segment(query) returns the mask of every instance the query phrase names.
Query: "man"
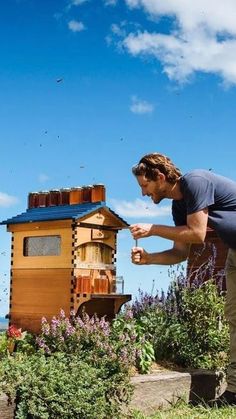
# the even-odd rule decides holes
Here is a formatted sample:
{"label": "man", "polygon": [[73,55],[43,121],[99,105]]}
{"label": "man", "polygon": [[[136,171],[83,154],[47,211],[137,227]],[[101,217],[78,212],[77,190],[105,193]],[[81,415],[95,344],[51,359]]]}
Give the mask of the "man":
{"label": "man", "polygon": [[230,363],[227,373],[227,390],[215,401],[218,406],[225,404],[236,405],[236,183],[229,179],[206,170],[194,170],[182,176],[181,172],[168,157],[158,153],[152,153],[144,156],[132,170],[142,191],[143,196],[149,196],[155,204],[159,204],[164,198],[172,199],[172,214],[175,226],[170,226],[150,224],[133,224],[130,229],[134,239],[156,236],[162,237],[173,241],[173,247],[165,251],[152,253],[148,253],[142,247],[133,247],[132,252],[132,262],[136,264],[162,264],[166,265],[179,263],[188,257],[189,250],[191,243],[203,243],[206,235],[207,226],[213,228],[219,236],[229,247],[226,265],[226,278],[227,292],[225,312],[230,328]]}

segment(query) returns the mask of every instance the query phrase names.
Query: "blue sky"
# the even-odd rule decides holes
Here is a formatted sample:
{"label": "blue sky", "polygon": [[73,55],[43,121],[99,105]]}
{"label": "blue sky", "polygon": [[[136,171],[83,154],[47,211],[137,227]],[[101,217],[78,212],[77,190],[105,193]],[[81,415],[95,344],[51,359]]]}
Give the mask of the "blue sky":
{"label": "blue sky", "polygon": [[[215,172],[236,179],[235,151],[236,99],[236,5],[235,0],[199,0],[193,3],[186,0],[66,0],[38,1],[34,0],[9,0],[0,4],[0,103],[1,151],[0,220],[5,219],[26,210],[28,191],[101,183],[106,184],[108,205],[129,222],[172,223],[170,215],[170,202],[166,201],[157,206],[142,198],[137,184],[131,173],[131,168],[144,153],[155,151],[168,155],[183,172],[196,168],[210,168]],[[118,241],[117,273],[125,277],[125,291],[136,295],[139,287],[150,292],[154,279],[156,289],[166,288],[169,281],[166,266],[135,266],[130,263],[130,250],[134,243],[128,232],[121,232]],[[0,315],[8,312],[8,298],[10,259],[10,235],[2,225],[0,232]],[[171,243],[163,239],[151,238],[139,242],[150,252],[171,247]]]}

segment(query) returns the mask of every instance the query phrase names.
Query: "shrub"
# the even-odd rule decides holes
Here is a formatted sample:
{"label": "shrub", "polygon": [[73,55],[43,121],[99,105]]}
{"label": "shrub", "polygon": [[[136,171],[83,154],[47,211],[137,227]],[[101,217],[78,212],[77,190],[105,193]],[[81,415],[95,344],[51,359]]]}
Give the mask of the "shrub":
{"label": "shrub", "polygon": [[133,340],[124,330],[118,335],[118,331],[115,326],[111,325],[104,317],[99,319],[96,314],[90,318],[85,312],[80,316],[76,317],[72,312],[70,319],[66,317],[62,309],[59,316],[52,319],[50,323],[44,318],[42,320],[42,332],[36,340],[39,347],[46,354],[51,354],[59,351],[69,354],[76,354],[82,360],[88,361],[94,366],[104,363],[108,366],[110,371],[115,372],[125,371],[129,373],[130,368],[135,362],[135,348]]}
{"label": "shrub", "polygon": [[[4,391],[11,399],[16,396],[17,402],[16,418],[38,418],[43,419],[50,418],[79,418],[95,419],[113,417],[119,419],[122,415],[123,405],[129,402],[132,390],[129,378],[131,363],[134,351],[130,349],[124,358],[124,350],[126,350],[126,338],[118,345],[110,325],[104,318],[100,319],[96,316],[90,317],[84,313],[82,317],[76,317],[72,314],[70,319],[66,317],[62,309],[58,317],[54,317],[50,323],[44,318],[42,322],[42,332],[36,339],[36,353],[25,350],[25,346],[17,346],[16,351],[11,355],[6,356],[0,364],[0,390]],[[132,347],[132,341],[128,347]]]}
{"label": "shrub", "polygon": [[135,366],[140,373],[149,373],[152,363],[155,359],[155,355],[153,346],[150,340],[149,332],[147,330],[146,325],[142,323],[142,321],[134,318],[132,311],[128,305],[125,312],[117,317],[112,324],[112,339],[119,352],[124,358],[129,359],[131,363]]}
{"label": "shrub", "polygon": [[[156,361],[164,360],[171,361],[176,364],[185,367],[216,369],[224,368],[228,361],[229,339],[229,333],[228,326],[224,317],[224,310],[225,296],[220,287],[221,282],[218,274],[217,282],[213,275],[214,267],[214,258],[210,258],[207,263],[195,271],[191,273],[191,286],[189,279],[184,274],[183,267],[179,266],[175,269],[171,269],[169,273],[171,280],[169,287],[166,294],[162,292],[161,295],[152,296],[145,293],[140,292],[138,300],[137,297],[131,308],[138,323],[142,325],[144,332],[148,334],[150,343],[154,345],[155,351]],[[205,277],[206,270],[214,277],[208,281],[202,283],[203,270]]]}
{"label": "shrub", "polygon": [[180,281],[172,283],[163,310],[162,322],[158,324],[155,336],[155,350],[157,359],[165,359],[170,360],[182,366],[187,367],[215,369],[222,368],[226,365],[229,342],[229,335],[228,326],[224,318],[224,297],[218,293],[218,289],[213,280],[209,280],[197,288],[194,286],[188,286]]}
{"label": "shrub", "polygon": [[7,337],[5,332],[0,332],[0,360],[4,357],[6,356],[7,352]]}
{"label": "shrub", "polygon": [[39,352],[30,356],[19,354],[4,360],[1,364],[0,374],[2,390],[12,398],[16,397],[17,402],[16,419],[34,418],[47,419],[70,419],[74,418],[79,419],[105,419],[109,417],[121,418],[121,403],[128,401],[130,390],[130,386],[128,382],[128,378],[121,374],[117,374],[107,377],[107,372],[104,365],[93,367],[86,362],[81,360],[75,355],[58,352],[50,356],[46,356]]}
{"label": "shrub", "polygon": [[102,362],[110,365],[109,369],[112,371],[129,371],[135,365],[141,373],[147,373],[153,360],[155,359],[153,346],[148,339],[148,334],[141,322],[137,322],[133,317],[132,311],[127,308],[123,315],[119,315],[110,323],[106,321],[104,317],[100,319],[95,315],[90,318],[85,312],[81,317],[77,317],[72,314],[69,320],[61,310],[59,317],[54,317],[49,324],[45,318],[42,319],[42,334],[37,338],[37,342],[40,348],[47,354],[51,354],[57,351],[62,351],[68,353],[77,353],[80,359],[87,360],[95,366]]}

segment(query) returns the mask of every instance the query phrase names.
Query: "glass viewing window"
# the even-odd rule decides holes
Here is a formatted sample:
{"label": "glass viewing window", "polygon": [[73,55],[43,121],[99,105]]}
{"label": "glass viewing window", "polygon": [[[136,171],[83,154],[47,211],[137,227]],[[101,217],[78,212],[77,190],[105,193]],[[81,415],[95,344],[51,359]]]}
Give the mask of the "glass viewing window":
{"label": "glass viewing window", "polygon": [[35,236],[33,237],[26,237],[24,238],[23,249],[23,255],[26,256],[56,256],[60,255],[61,251],[61,237],[59,236]]}

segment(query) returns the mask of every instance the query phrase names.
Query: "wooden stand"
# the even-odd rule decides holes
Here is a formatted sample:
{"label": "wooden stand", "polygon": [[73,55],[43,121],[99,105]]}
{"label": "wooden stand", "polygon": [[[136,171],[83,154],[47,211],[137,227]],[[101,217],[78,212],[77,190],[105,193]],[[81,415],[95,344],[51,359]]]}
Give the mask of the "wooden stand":
{"label": "wooden stand", "polygon": [[82,315],[83,309],[90,317],[95,313],[100,317],[105,316],[107,320],[112,320],[119,312],[122,305],[131,300],[131,294],[76,294],[74,298],[75,298],[74,305],[75,311],[78,315]]}

